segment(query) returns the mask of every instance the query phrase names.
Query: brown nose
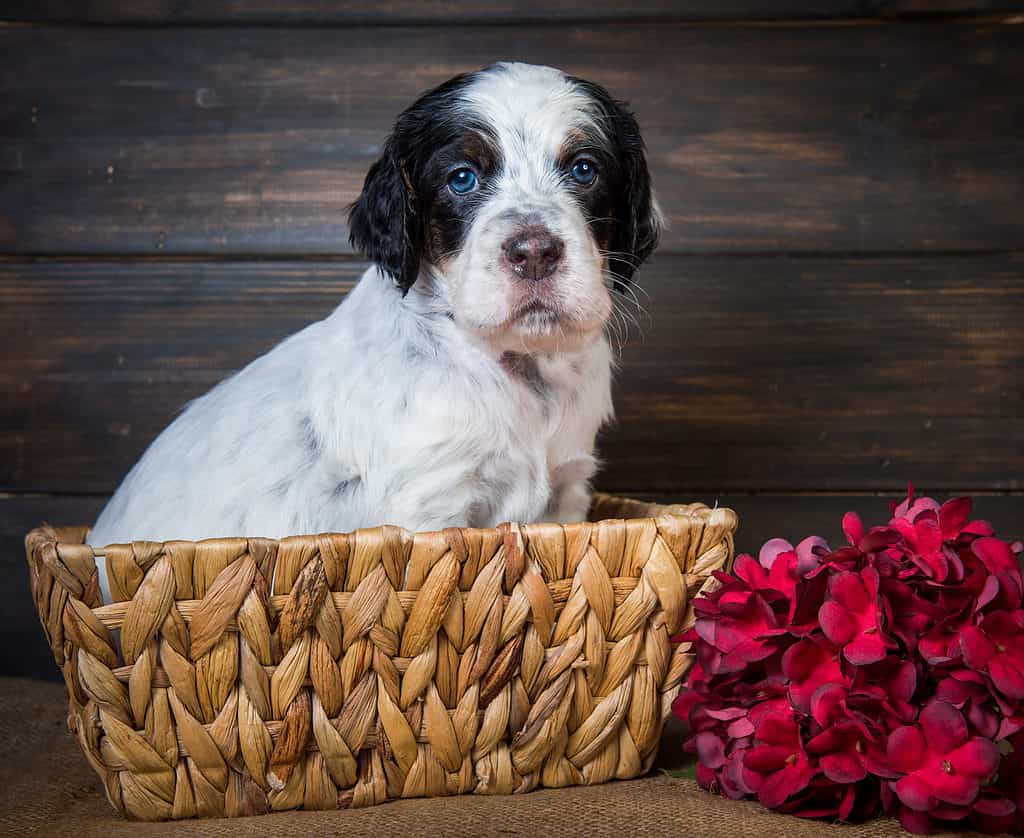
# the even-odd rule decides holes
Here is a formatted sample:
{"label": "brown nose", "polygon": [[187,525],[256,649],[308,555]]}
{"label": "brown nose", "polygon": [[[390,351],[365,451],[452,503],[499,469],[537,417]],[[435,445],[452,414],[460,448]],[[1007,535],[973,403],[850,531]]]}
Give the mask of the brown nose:
{"label": "brown nose", "polygon": [[503,243],[503,249],[506,261],[519,276],[535,281],[543,280],[554,272],[564,252],[564,244],[562,240],[552,235],[548,230],[541,228],[533,228],[517,232]]}

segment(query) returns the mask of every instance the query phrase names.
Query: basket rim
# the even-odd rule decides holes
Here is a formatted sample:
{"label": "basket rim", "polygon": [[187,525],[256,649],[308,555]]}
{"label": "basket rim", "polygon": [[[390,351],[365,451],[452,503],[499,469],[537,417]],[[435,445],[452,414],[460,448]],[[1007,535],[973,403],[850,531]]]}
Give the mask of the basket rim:
{"label": "basket rim", "polygon": [[643,506],[649,514],[626,517],[614,516],[603,516],[590,520],[569,523],[545,522],[528,523],[504,522],[494,527],[457,527],[438,530],[411,530],[396,525],[386,524],[340,532],[334,531],[288,535],[278,538],[259,536],[221,536],[195,540],[179,539],[156,541],[141,539],[130,542],[114,542],[104,545],[89,545],[87,541],[92,525],[53,526],[46,522],[32,529],[25,537],[26,548],[31,541],[47,543],[84,545],[90,547],[95,558],[105,557],[107,547],[145,544],[149,545],[186,544],[218,545],[258,540],[280,544],[312,538],[378,532],[384,529],[400,533],[407,538],[437,536],[454,531],[478,536],[482,534],[501,537],[511,528],[520,529],[532,536],[540,536],[545,528],[558,528],[563,531],[576,532],[583,528],[609,521],[637,521],[652,520],[667,523],[699,522],[700,526],[706,526],[714,516],[720,519],[715,522],[726,533],[735,534],[739,523],[737,514],[730,507],[718,506],[711,507],[701,502],[686,504],[661,504],[608,493],[593,492],[591,504],[591,512],[607,504],[635,505],[638,509]]}
{"label": "basket rim", "polygon": [[[47,641],[68,688],[70,728],[120,814],[150,820],[249,815],[282,809],[361,806],[411,796],[524,791],[537,787],[590,784],[649,771],[672,700],[693,659],[677,635],[696,619],[691,600],[720,584],[715,572],[731,564],[737,516],[731,509],[695,504],[659,504],[596,493],[586,522],[519,524],[416,532],[386,526],[278,539],[216,538],[193,542],[135,542],[98,548],[84,543],[89,527],[39,527],[25,538],[31,590]],[[343,774],[311,759],[324,743],[335,757],[349,756]],[[417,760],[431,758],[435,744],[448,756],[428,775],[413,772]],[[100,555],[119,582],[105,599],[99,587]],[[288,785],[316,771],[313,798]],[[617,741],[631,736],[632,755],[620,766]],[[221,797],[193,789],[197,770]],[[390,767],[384,766],[376,731],[383,729]],[[240,743],[243,760],[226,760],[231,742]],[[144,774],[153,793],[140,796]],[[540,769],[555,759],[551,779]],[[560,751],[551,734],[566,737]]]}

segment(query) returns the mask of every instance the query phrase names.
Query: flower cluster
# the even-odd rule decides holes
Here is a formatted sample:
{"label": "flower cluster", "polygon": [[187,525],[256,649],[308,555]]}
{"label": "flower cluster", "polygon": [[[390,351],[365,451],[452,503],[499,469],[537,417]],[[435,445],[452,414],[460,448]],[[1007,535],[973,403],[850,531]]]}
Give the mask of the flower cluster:
{"label": "flower cluster", "polygon": [[973,828],[988,832],[1024,830],[1024,610],[1022,604],[1021,544],[1001,541],[987,522],[969,520],[971,500],[959,497],[942,505],[911,491],[905,502],[893,505],[890,523],[867,530],[854,512],[842,519],[849,545],[833,551],[823,538],[811,537],[794,546],[778,538],[766,543],[757,557],[738,555],[732,574],[719,573],[720,588],[695,602],[696,627],[675,640],[693,643],[697,661],[673,709],[691,728],[686,748],[697,755],[697,782],[732,799],[755,797],[766,807],[802,816],[860,820],[880,813],[897,814],[905,829],[922,834],[940,828]]}

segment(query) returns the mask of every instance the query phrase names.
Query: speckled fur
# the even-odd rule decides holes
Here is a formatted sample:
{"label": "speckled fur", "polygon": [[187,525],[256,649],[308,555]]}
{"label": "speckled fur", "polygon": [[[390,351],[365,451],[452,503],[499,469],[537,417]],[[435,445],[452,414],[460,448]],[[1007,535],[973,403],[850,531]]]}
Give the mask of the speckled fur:
{"label": "speckled fur", "polygon": [[[481,72],[460,95],[459,111],[489,126],[505,160],[500,183],[472,221],[460,251],[439,265],[424,258],[415,282],[406,292],[384,269],[373,266],[331,316],[300,331],[193,403],[156,439],[104,509],[89,539],[92,544],[242,535],[277,537],[390,523],[418,531],[454,526],[491,526],[503,521],[579,520],[587,510],[596,433],[613,414],[610,387],[612,356],[603,328],[609,313],[611,276],[585,216],[554,173],[568,132],[592,119],[591,102],[558,71],[521,65],[503,65]],[[566,240],[566,259],[549,292],[565,320],[554,325],[543,318],[508,319],[520,291],[496,263],[496,249],[515,217],[509,210],[526,203]]]}

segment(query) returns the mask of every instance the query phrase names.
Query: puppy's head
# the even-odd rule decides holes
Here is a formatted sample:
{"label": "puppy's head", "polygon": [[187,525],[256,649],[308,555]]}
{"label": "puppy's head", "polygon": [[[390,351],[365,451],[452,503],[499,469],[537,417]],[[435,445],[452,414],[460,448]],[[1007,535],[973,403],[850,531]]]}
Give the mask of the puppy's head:
{"label": "puppy's head", "polygon": [[556,69],[519,64],[498,64],[472,74],[459,75],[423,96],[400,116],[379,160],[372,166],[350,216],[351,240],[406,292],[420,279],[426,292],[442,296],[457,324],[502,350],[541,352],[573,349],[601,331],[611,312],[610,287],[627,283],[656,245],[661,220],[652,196],[642,140],[634,117],[599,85],[564,75]]}

